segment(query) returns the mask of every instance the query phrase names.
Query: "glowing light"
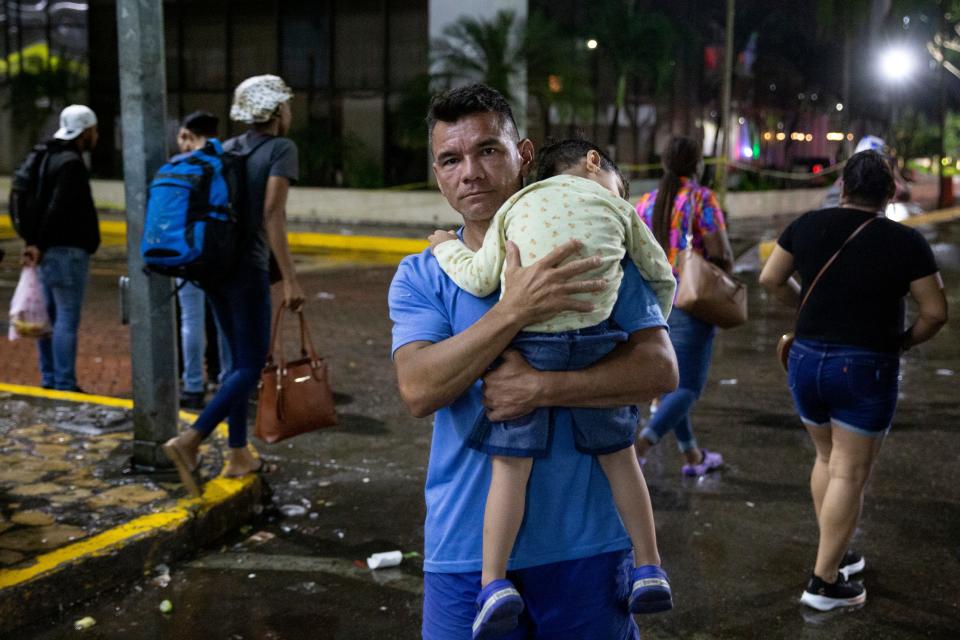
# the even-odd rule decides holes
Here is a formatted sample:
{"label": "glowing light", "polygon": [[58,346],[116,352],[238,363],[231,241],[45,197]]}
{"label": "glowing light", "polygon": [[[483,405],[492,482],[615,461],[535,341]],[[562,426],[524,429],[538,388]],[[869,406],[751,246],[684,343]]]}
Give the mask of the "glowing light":
{"label": "glowing light", "polygon": [[558,93],[562,92],[563,88],[563,84],[561,78],[557,75],[552,74],[548,76],[548,84],[549,90],[553,93]]}
{"label": "glowing light", "polygon": [[843,104],[838,102],[835,107],[838,112],[841,111],[843,111],[844,106]]}
{"label": "glowing light", "polygon": [[598,41],[595,39],[588,39],[586,43],[587,48],[592,50],[597,48],[598,46]]}
{"label": "glowing light", "polygon": [[749,146],[744,145],[741,150],[741,155],[746,158],[753,158],[754,154],[753,149]]}
{"label": "glowing light", "polygon": [[916,60],[912,52],[905,48],[901,47],[894,47],[885,51],[880,55],[879,62],[879,69],[883,77],[889,81],[897,83],[902,82],[913,72],[916,66]]}
{"label": "glowing light", "polygon": [[781,141],[785,140],[786,136],[786,134],[782,132],[778,132],[776,135],[776,140]]}
{"label": "glowing light", "polygon": [[741,125],[745,124],[745,120],[743,117],[739,117],[738,119],[738,123]]}
{"label": "glowing light", "polygon": [[828,132],[826,135],[826,139],[829,141],[842,141],[845,137],[842,132]]}
{"label": "glowing light", "polygon": [[763,138],[765,141],[769,141],[773,139],[773,134],[770,132],[766,132],[763,134]]}
{"label": "glowing light", "polygon": [[853,133],[847,133],[846,138],[848,141],[852,141],[854,137]]}
{"label": "glowing light", "polygon": [[941,160],[941,164],[944,166],[947,166],[952,163],[952,160],[948,157],[946,157]]}
{"label": "glowing light", "polygon": [[807,135],[806,133],[805,140],[807,142],[812,142],[813,138],[813,135],[808,133]]}
{"label": "glowing light", "polygon": [[812,165],[812,173],[816,175],[816,174],[820,174],[823,170],[823,165],[819,163]]}

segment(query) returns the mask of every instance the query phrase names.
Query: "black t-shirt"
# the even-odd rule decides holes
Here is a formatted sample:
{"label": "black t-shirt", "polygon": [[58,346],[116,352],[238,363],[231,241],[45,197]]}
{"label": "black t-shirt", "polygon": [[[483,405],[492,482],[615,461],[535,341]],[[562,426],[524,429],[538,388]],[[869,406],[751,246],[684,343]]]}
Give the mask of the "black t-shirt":
{"label": "black t-shirt", "polygon": [[[869,225],[849,243],[824,273],[797,319],[796,336],[828,343],[852,345],[880,351],[894,352],[899,349],[904,325],[904,298],[912,281],[936,273],[938,269],[931,249],[920,232],[882,217]],[[793,255],[795,267],[802,279],[801,300],[823,266],[857,227],[876,214],[850,208],[829,208],[806,213],[791,223],[778,240],[778,244]]]}

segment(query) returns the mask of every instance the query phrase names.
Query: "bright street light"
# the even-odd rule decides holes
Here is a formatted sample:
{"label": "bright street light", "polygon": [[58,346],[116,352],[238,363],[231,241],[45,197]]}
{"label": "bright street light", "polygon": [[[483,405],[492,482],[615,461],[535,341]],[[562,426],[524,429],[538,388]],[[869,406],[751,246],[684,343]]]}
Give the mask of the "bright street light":
{"label": "bright street light", "polygon": [[588,39],[586,43],[587,48],[593,50],[591,49],[596,49],[598,45],[598,43],[596,39]]}
{"label": "bright street light", "polygon": [[893,47],[885,51],[880,55],[879,64],[879,69],[884,78],[892,82],[903,82],[914,70],[916,66],[916,60],[913,54],[907,49],[903,47]]}

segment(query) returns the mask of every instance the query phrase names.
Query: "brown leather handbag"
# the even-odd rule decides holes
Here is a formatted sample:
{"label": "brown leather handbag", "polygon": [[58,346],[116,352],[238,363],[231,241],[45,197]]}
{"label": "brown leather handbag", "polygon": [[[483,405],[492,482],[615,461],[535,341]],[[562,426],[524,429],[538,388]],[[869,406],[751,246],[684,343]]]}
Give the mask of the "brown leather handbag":
{"label": "brown leather handbag", "polygon": [[688,236],[687,248],[678,255],[679,280],[675,302],[675,306],[704,322],[726,329],[742,325],[748,319],[746,285],[706,259],[691,248],[692,242]]}
{"label": "brown leather handbag", "polygon": [[[824,273],[835,260],[843,249],[850,241],[879,216],[877,216],[866,221],[857,227],[824,265],[820,270],[812,282],[798,308],[796,316],[798,318],[810,295]],[[789,354],[795,339],[795,332],[789,332],[782,335],[778,342],[776,349],[777,357],[783,370],[787,372]]]}
{"label": "brown leather handbag", "polygon": [[[277,310],[267,363],[262,371],[259,387],[255,435],[264,442],[273,443],[301,434],[336,425],[337,421],[332,391],[329,382],[327,365],[317,354],[306,324],[303,311],[296,312],[300,326],[300,358],[289,362],[285,360],[282,337],[283,316],[287,307],[282,303]],[[274,360],[279,338],[279,360]]]}

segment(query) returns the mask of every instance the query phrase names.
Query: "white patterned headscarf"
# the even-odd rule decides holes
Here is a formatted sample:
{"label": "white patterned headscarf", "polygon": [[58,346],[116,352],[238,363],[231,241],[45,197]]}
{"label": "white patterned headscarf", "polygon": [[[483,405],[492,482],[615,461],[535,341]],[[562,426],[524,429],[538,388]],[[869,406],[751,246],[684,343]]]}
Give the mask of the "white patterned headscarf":
{"label": "white patterned headscarf", "polygon": [[234,92],[230,115],[231,120],[237,121],[249,124],[268,122],[274,115],[279,105],[293,98],[293,92],[279,76],[269,74],[256,76],[246,79],[237,86]]}

